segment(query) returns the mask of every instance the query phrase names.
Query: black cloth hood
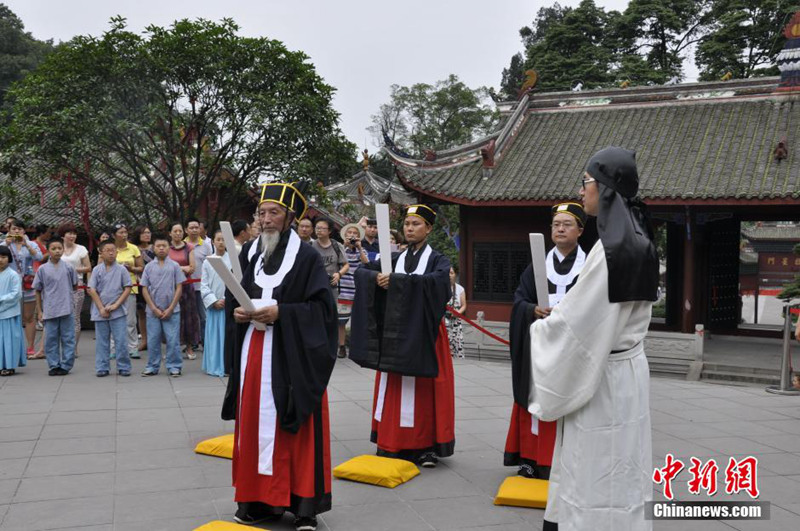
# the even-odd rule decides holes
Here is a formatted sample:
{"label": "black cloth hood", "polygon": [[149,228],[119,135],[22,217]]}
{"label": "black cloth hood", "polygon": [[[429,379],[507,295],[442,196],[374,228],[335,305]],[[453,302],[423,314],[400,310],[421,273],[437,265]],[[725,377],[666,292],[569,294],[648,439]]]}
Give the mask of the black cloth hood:
{"label": "black cloth hood", "polygon": [[609,282],[609,301],[613,303],[633,301],[656,301],[659,278],[659,260],[648,210],[645,204],[636,197],[639,182],[635,159],[635,152],[617,147],[611,147],[599,151],[590,159],[587,172],[598,181],[599,197],[597,226],[600,239],[603,244],[608,268]]}

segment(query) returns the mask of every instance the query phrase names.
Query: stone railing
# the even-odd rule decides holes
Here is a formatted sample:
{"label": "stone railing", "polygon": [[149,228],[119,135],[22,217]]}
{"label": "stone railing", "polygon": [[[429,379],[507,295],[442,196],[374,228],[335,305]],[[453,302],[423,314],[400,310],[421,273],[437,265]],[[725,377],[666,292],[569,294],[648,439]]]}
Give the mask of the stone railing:
{"label": "stone railing", "polygon": [[[645,350],[652,373],[668,374],[685,376],[689,380],[698,380],[702,371],[704,340],[703,325],[697,325],[695,334],[688,334],[672,332],[650,331],[645,339]],[[476,359],[509,361],[509,347],[482,333],[467,323],[463,323],[464,331],[464,350],[467,357]],[[491,332],[507,340],[509,335],[507,322],[483,320],[482,312],[479,312],[476,322]]]}

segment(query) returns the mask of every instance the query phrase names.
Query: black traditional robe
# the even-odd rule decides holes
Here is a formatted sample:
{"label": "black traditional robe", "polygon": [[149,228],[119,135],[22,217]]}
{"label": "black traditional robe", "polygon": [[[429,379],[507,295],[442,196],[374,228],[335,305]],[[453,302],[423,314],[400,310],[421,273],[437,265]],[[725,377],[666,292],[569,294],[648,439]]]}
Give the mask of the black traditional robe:
{"label": "black traditional robe", "polygon": [[[266,333],[250,330],[249,352],[243,352],[243,345],[251,324],[235,324],[232,311],[238,304],[230,293],[226,292],[226,353],[231,361],[231,370],[221,418],[237,420],[233,468],[236,502],[262,502],[274,507],[283,507],[299,516],[311,516],[330,509],[330,450],[326,388],[335,363],[338,338],[336,307],[320,255],[307,244],[300,243],[293,264],[279,285],[272,290],[272,298],[278,303],[279,317],[272,327],[270,376],[275,413],[274,459],[270,459],[271,474],[260,473],[256,467],[260,465],[260,442],[259,394],[264,395],[261,386],[261,362]],[[255,281],[257,263],[261,252],[259,239],[244,245],[239,257],[243,274],[242,285],[252,300],[262,298],[262,289]],[[263,269],[267,275],[274,275],[282,265],[292,233],[286,230],[282,235],[277,248]],[[239,380],[245,356],[248,360],[244,385]],[[259,246],[252,258],[247,259],[253,245]]]}
{"label": "black traditional robe", "polygon": [[[537,477],[547,480],[549,476],[555,438],[555,422],[538,422],[537,434],[532,433],[532,423],[536,422],[527,411],[531,376],[530,341],[530,326],[536,318],[534,311],[538,303],[532,266],[530,264],[520,277],[520,282],[515,294],[509,326],[510,352],[512,363],[512,383],[514,402],[504,455],[504,466],[529,465]],[[560,275],[569,274],[575,264],[578,253],[577,247],[560,262],[553,252],[552,260],[553,270]],[[556,293],[557,287],[548,278],[548,292],[552,294]],[[565,287],[567,292],[577,283],[577,275],[570,284]]]}
{"label": "black traditional robe", "polygon": [[[449,275],[450,263],[447,257],[432,249],[423,275],[392,273],[388,291],[376,285],[376,278],[380,269],[380,262],[370,262],[355,272],[356,292],[352,313],[350,358],[363,367],[410,376],[434,377],[438,375],[435,347],[446,305],[451,295]],[[425,248],[415,253],[408,253],[405,268],[408,273],[414,270]],[[402,252],[392,255],[393,271]]]}
{"label": "black traditional robe", "polygon": [[[454,448],[454,376],[448,338],[443,322],[445,307],[450,297],[449,260],[438,252],[425,247],[416,253],[403,256],[403,272],[392,273],[388,291],[376,285],[379,263],[372,262],[355,273],[357,287],[353,313],[350,358],[362,366],[377,370],[375,386],[371,440],[377,444],[379,455],[415,460],[422,454],[432,452],[441,457],[452,455]],[[402,253],[392,256],[393,270],[397,269]]]}

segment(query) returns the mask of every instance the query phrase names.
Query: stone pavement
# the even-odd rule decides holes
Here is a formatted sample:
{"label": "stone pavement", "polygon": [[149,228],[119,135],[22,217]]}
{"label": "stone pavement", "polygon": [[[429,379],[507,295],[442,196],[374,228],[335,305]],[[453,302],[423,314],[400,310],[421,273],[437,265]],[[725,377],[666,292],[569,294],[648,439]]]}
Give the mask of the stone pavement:
{"label": "stone pavement", "polygon": [[[219,407],[224,391],[224,380],[203,375],[200,360],[185,362],[184,376],[173,380],[163,373],[153,378],[94,377],[92,332],[84,332],[75,371],[66,377],[47,377],[45,361],[32,361],[14,377],[0,379],[0,530],[79,529],[98,531],[190,530],[213,519],[230,519],[235,509],[228,460],[195,455],[192,450],[197,441],[232,431],[232,424],[219,420]],[[456,454],[434,470],[425,470],[409,483],[392,490],[333,479],[334,510],[321,515],[319,529],[356,531],[453,529],[540,530],[543,510],[497,507],[491,503],[498,486],[513,470],[501,466],[511,400],[508,364],[458,360],[456,364]],[[772,503],[771,521],[655,522],[655,530],[788,530],[800,527],[800,397],[783,397],[766,394],[761,387],[742,387],[656,378],[652,379],[653,465],[662,466],[667,451],[688,462],[690,456],[718,459],[720,486],[724,492],[724,469],[729,456],[756,455],[759,459],[758,477],[761,499]],[[374,374],[346,361],[338,363],[329,389],[333,465],[375,449],[368,439]],[[686,499],[686,470],[673,485],[679,499]],[[293,530],[289,516],[269,529]],[[719,493],[714,500],[736,499]],[[137,360],[133,368],[140,371],[144,362]]]}

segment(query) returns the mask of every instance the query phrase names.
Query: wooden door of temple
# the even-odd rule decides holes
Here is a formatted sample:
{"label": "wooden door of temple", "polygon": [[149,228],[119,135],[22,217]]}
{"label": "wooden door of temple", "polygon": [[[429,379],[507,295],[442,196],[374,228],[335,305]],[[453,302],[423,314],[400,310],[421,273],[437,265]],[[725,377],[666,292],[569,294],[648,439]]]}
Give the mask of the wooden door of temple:
{"label": "wooden door of temple", "polygon": [[707,290],[706,294],[707,306],[707,320],[706,327],[710,330],[726,330],[735,329],[738,325],[740,310],[739,286],[740,234],[740,222],[735,217],[711,222],[707,224],[706,240],[707,248]]}

